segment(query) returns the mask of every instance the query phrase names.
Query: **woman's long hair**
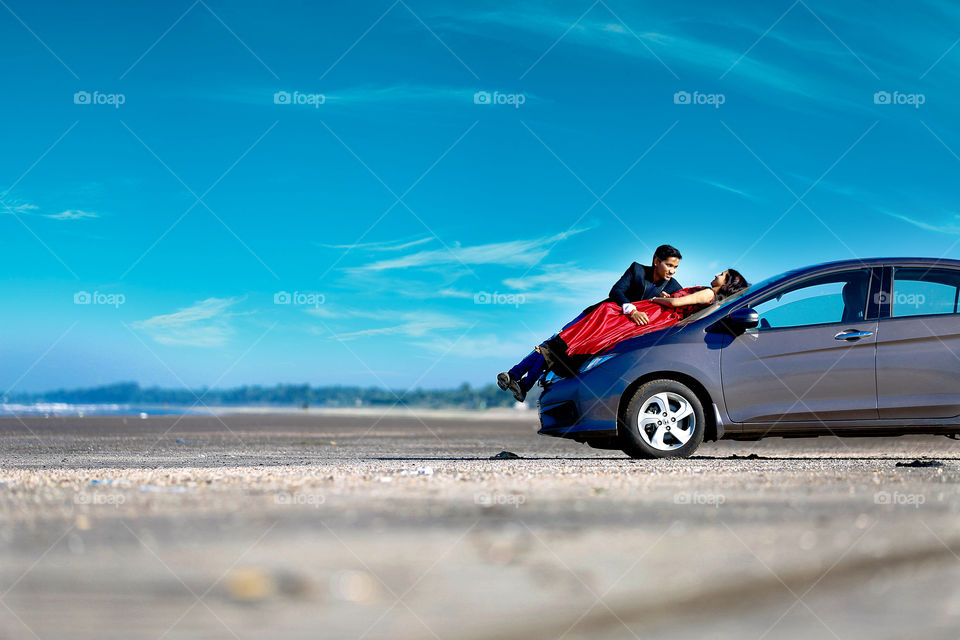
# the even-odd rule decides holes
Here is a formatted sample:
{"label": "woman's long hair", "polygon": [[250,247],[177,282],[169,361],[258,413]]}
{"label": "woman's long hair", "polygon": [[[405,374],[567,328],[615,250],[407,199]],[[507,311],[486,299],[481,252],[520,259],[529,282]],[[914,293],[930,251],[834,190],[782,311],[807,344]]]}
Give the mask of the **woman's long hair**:
{"label": "woman's long hair", "polygon": [[751,286],[741,273],[732,268],[726,269],[727,275],[725,284],[721,286],[717,293],[717,299],[718,301],[735,294]]}

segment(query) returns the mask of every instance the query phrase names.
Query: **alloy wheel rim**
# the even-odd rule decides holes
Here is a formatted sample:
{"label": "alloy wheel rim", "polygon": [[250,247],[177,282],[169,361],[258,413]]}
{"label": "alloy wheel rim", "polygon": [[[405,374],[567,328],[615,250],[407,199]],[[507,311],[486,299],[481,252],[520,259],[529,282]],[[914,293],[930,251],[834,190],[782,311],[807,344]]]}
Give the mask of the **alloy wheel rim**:
{"label": "alloy wheel rim", "polygon": [[638,414],[637,426],[640,437],[648,446],[661,451],[670,451],[682,447],[690,440],[696,426],[696,417],[691,403],[682,395],[671,392],[660,392],[649,397],[644,401]]}

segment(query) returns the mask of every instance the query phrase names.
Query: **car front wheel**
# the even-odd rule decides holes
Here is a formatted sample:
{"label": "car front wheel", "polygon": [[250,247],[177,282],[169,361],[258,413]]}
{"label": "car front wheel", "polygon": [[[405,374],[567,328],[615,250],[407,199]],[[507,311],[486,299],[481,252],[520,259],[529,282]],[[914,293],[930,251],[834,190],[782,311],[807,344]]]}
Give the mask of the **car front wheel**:
{"label": "car front wheel", "polygon": [[654,380],[643,384],[632,395],[619,427],[622,449],[628,455],[634,458],[653,458],[686,457],[692,454],[703,441],[705,422],[702,404],[692,390],[682,383],[672,380]]}

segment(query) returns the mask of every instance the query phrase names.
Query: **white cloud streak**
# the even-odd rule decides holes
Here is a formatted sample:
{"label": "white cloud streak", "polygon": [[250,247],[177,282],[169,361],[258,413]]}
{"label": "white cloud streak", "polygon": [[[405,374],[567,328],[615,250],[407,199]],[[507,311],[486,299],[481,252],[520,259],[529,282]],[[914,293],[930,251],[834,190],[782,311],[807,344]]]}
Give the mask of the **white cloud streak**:
{"label": "white cloud streak", "polygon": [[893,218],[906,222],[923,230],[954,235],[960,235],[960,215],[953,215],[952,219],[939,224],[935,224],[902,214],[883,209],[877,209],[882,213]]}
{"label": "white cloud streak", "polygon": [[208,298],[192,305],[178,310],[173,313],[155,316],[151,318],[133,323],[134,327],[148,332],[157,343],[168,345],[207,347],[218,347],[224,345],[233,333],[233,329],[226,320],[234,315],[226,311],[243,299],[239,298]]}
{"label": "white cloud streak", "polygon": [[431,236],[410,241],[392,241],[361,243],[345,244],[336,245],[328,244],[321,244],[317,243],[317,246],[328,249],[345,250],[389,251],[399,251],[428,243],[434,240]]}
{"label": "white cloud streak", "polygon": [[723,191],[737,195],[745,199],[755,202],[759,200],[757,197],[747,192],[714,180],[699,178],[694,178],[694,180],[701,183]]}
{"label": "white cloud streak", "polygon": [[[658,25],[650,15],[644,15],[643,22],[645,29],[635,28],[627,29],[602,8],[598,7],[571,29],[569,19],[547,11],[513,9],[444,16],[448,28],[476,35],[491,36],[482,26],[491,24],[508,29],[536,33],[539,37],[554,38],[565,32],[565,41],[618,53],[625,56],[654,60],[651,50],[669,65],[679,64],[717,76],[730,71],[730,77],[745,83],[761,96],[768,97],[771,91],[790,98],[801,97],[852,108],[862,108],[861,104],[840,99],[827,85],[830,76],[820,75],[814,77],[808,69],[794,65],[790,68],[760,60],[755,56],[742,57],[749,40],[741,43],[732,29],[747,30],[759,36],[765,29],[750,25],[725,23],[714,25],[718,40],[727,30],[730,44],[719,44],[676,30],[676,24],[662,19]],[[859,66],[855,58],[849,54],[830,59],[832,65]],[[807,41],[791,44],[791,38],[778,33],[777,41],[784,45],[802,49],[811,45]],[[791,64],[797,56],[781,56],[784,64]],[[843,51],[843,46],[837,43],[837,51]]]}
{"label": "white cloud streak", "polygon": [[82,210],[66,210],[56,214],[49,214],[44,217],[46,217],[57,220],[74,220],[94,218],[98,218],[100,216],[95,213]]}
{"label": "white cloud streak", "polygon": [[467,325],[466,321],[457,316],[433,312],[399,313],[378,314],[353,311],[351,315],[358,318],[362,317],[375,320],[385,325],[333,335],[337,340],[350,340],[362,337],[385,335],[412,337],[419,338],[440,330],[459,329]]}
{"label": "white cloud streak", "polygon": [[61,221],[70,221],[75,220],[99,218],[100,216],[93,212],[77,209],[70,209],[55,213],[42,213],[40,207],[31,203],[19,203],[21,204],[9,205],[4,209],[0,209],[0,213],[13,213],[17,215],[23,215],[38,216]]}
{"label": "white cloud streak", "polygon": [[529,240],[518,240],[462,247],[458,244],[448,249],[441,249],[421,251],[397,258],[377,261],[364,266],[348,270],[354,272],[379,271],[420,267],[435,267],[447,265],[497,265],[519,267],[533,266],[545,258],[553,245],[588,229],[575,229],[562,233]]}

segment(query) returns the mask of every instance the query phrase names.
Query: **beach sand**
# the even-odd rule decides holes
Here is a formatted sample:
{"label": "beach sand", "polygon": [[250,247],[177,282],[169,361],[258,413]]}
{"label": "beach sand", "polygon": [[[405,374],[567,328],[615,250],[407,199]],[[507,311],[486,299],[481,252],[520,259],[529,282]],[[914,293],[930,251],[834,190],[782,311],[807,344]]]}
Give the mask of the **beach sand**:
{"label": "beach sand", "polygon": [[[535,413],[463,417],[455,412],[396,415],[293,413],[185,417],[0,419],[0,638],[664,638],[957,637],[960,628],[960,444],[942,437],[783,440],[707,443],[689,460],[637,461],[563,440],[538,436]],[[938,459],[942,467],[897,467],[921,457]],[[520,459],[490,460],[503,449],[520,455]]]}

